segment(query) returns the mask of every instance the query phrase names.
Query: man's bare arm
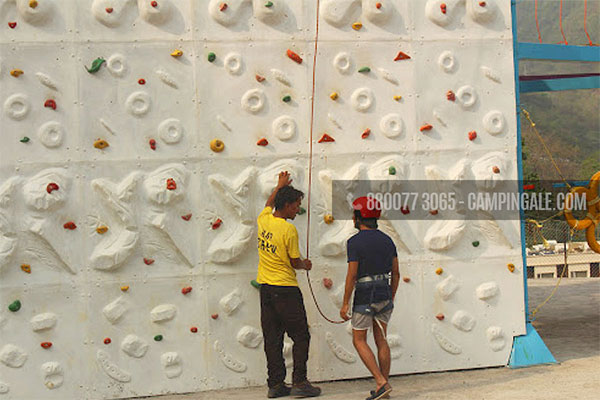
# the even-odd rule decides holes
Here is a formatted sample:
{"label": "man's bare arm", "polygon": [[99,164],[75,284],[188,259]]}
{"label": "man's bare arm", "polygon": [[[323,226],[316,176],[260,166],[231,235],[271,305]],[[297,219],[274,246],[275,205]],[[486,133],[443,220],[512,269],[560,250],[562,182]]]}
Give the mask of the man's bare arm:
{"label": "man's bare arm", "polygon": [[293,268],[299,270],[311,270],[312,268],[312,263],[309,259],[305,259],[303,260],[299,258],[291,258],[290,261]]}
{"label": "man's bare arm", "polygon": [[287,171],[283,171],[279,173],[278,184],[270,195],[266,202],[265,207],[269,207],[273,208],[274,207],[274,203],[275,197],[279,189],[283,187],[291,184],[292,180],[291,178],[290,180],[290,175]]}
{"label": "man's bare arm", "polygon": [[356,279],[358,268],[358,261],[352,261],[348,263],[348,268],[345,285],[345,290],[343,300],[343,305],[348,305],[353,291],[355,286]]}

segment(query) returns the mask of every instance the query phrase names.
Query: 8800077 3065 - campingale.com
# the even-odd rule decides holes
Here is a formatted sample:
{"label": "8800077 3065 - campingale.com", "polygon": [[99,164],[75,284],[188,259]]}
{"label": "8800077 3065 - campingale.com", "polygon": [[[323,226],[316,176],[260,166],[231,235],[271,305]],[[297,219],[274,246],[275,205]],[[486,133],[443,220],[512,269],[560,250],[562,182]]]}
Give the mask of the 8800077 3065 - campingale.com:
{"label": "8800077 3065 - campingale.com", "polygon": [[575,193],[534,193],[500,192],[472,192],[467,195],[467,209],[471,211],[486,211],[490,212],[499,211],[557,211],[567,209],[571,211],[577,211],[586,210],[587,205],[585,192],[581,194]]}

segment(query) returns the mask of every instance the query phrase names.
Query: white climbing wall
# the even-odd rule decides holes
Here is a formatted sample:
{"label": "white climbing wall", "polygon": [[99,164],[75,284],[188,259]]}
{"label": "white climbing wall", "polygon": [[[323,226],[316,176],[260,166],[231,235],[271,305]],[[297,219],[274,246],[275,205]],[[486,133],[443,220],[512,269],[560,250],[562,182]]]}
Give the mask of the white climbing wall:
{"label": "white climbing wall", "polygon": [[[354,233],[350,221],[323,222],[332,209],[330,179],[479,179],[491,182],[518,177],[510,1],[493,0],[321,0],[319,11],[314,0],[1,0],[0,5],[0,369],[0,399],[100,399],[207,390],[265,384],[266,372],[259,318],[258,292],[250,283],[256,274],[255,220],[282,169],[290,170],[296,186],[307,192],[312,90],[314,84],[314,110],[310,250],[316,294],[328,316],[337,317],[346,269],[345,240]],[[442,213],[417,220],[382,221],[381,229],[392,235],[398,246],[402,277],[390,330],[394,374],[506,365],[514,336],[525,333],[520,235],[518,221],[445,221]],[[315,381],[368,376],[353,347],[347,326],[332,326],[318,316],[307,289],[305,273],[299,273],[312,334],[309,378]],[[296,217],[302,251],[306,254],[307,214]],[[320,32],[314,81],[313,62],[317,20]],[[215,138],[225,144],[222,152],[211,150]],[[290,366],[292,349],[286,338],[285,355]],[[286,54],[288,48],[303,59],[300,64]],[[334,281],[330,290],[323,285],[323,277]],[[325,132],[334,140],[318,142]]]}

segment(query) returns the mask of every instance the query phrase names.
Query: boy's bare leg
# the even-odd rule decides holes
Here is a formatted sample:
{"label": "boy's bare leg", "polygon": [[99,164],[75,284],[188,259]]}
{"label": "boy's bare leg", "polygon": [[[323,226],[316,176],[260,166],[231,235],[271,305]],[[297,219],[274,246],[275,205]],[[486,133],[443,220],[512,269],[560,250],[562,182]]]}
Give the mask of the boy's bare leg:
{"label": "boy's bare leg", "polygon": [[[379,320],[379,324],[373,319],[373,325],[374,339],[378,350],[378,354],[379,368],[386,381],[389,380],[389,376],[391,364],[391,354],[389,346],[387,341],[385,338],[387,334],[387,325]],[[383,328],[383,333],[379,325],[380,323]]]}
{"label": "boy's bare leg", "polygon": [[[378,365],[374,355],[372,351],[367,343],[366,339],[367,335],[367,330],[353,330],[353,342],[354,346],[358,352],[361,359],[373,376],[376,382],[378,388],[382,387],[387,381],[387,379],[382,373]],[[388,373],[389,375],[389,368]]]}

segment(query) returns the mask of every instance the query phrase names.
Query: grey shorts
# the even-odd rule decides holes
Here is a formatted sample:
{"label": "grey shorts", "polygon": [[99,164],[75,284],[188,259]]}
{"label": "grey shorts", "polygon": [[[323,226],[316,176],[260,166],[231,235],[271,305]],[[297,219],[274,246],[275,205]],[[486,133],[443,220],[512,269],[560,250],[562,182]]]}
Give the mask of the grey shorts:
{"label": "grey shorts", "polygon": [[373,308],[375,311],[375,316],[369,315],[353,312],[351,320],[352,329],[359,330],[366,330],[372,327],[375,319],[387,325],[391,317],[393,309],[390,309],[382,313],[378,313],[378,311],[383,309],[391,300],[387,300],[382,302],[373,304]]}

